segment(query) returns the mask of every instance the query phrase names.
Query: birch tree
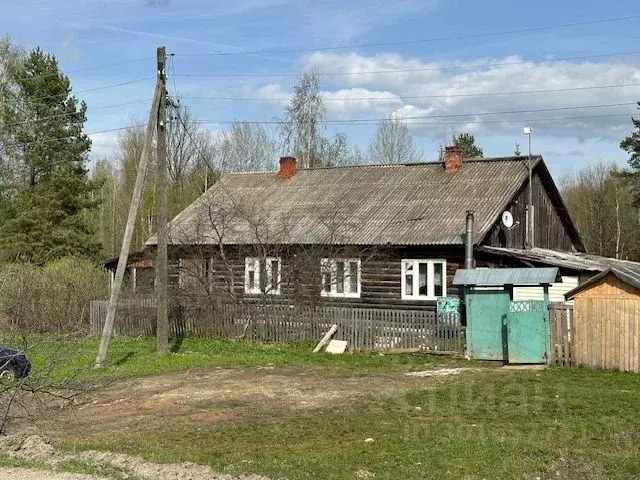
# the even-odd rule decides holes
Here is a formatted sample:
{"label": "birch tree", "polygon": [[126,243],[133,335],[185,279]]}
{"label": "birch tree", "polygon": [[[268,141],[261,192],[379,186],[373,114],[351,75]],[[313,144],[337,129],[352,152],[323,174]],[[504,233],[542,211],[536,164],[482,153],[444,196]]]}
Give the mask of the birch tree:
{"label": "birch tree", "polygon": [[422,156],[415,148],[407,123],[396,115],[393,114],[378,123],[377,132],[369,147],[369,154],[371,162],[375,163],[384,164],[411,163],[420,161]]}
{"label": "birch tree", "polygon": [[561,182],[562,194],[568,209],[580,232],[588,252],[608,257],[624,259],[640,259],[640,240],[636,237],[639,226],[637,209],[633,204],[633,199],[628,180],[621,176],[614,164],[599,163],[586,167],[578,172],[565,177]]}
{"label": "birch tree", "polygon": [[299,159],[301,168],[310,168],[321,164],[318,152],[321,133],[324,128],[324,122],[326,115],[326,110],[320,90],[320,76],[317,71],[313,70],[299,75],[290,101],[285,110],[285,117],[281,130],[285,150],[291,152]]}
{"label": "birch tree", "polygon": [[248,171],[263,171],[274,170],[278,154],[276,144],[262,125],[240,122],[236,122],[220,134],[214,143],[212,155],[212,169],[219,173],[224,173]]}

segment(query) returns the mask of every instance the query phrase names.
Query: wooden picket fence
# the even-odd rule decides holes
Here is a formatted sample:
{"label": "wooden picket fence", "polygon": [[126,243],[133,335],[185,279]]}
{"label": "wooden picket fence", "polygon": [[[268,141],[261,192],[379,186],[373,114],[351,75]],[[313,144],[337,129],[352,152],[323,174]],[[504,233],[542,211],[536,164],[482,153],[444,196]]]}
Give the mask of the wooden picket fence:
{"label": "wooden picket fence", "polygon": [[[428,351],[442,353],[463,354],[465,347],[464,329],[458,318],[446,317],[438,322],[434,311],[424,310],[400,310],[330,307],[294,307],[286,305],[225,305],[217,308],[209,303],[182,299],[169,305],[170,331],[173,336],[180,337],[188,336],[277,342],[296,341],[317,341],[334,323],[339,326],[334,338],[348,341],[348,348],[352,351]],[[133,299],[120,302],[116,315],[114,334],[151,336],[155,334],[156,309],[153,299]],[[92,331],[97,334],[101,332],[106,315],[108,301],[99,300],[91,302],[91,321]]]}
{"label": "wooden picket fence", "polygon": [[575,360],[573,351],[574,347],[573,324],[573,317],[574,309],[572,305],[562,302],[549,304],[549,311],[550,343],[551,348],[550,357],[550,363],[563,366],[568,366],[573,365]]}

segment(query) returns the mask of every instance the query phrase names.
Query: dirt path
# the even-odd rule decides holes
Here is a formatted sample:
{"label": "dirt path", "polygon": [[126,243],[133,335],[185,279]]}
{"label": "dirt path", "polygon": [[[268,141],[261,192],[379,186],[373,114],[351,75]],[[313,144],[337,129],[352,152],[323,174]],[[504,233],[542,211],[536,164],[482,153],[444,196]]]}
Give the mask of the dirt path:
{"label": "dirt path", "polygon": [[109,480],[103,477],[90,476],[78,474],[60,473],[56,473],[48,470],[13,468],[0,468],[0,477],[4,480]]}
{"label": "dirt path", "polygon": [[86,464],[111,467],[129,477],[141,480],[169,479],[174,480],[270,480],[265,477],[255,475],[236,477],[224,474],[219,474],[209,467],[188,462],[172,464],[156,464],[134,456],[107,452],[88,451],[66,454],[59,451],[46,439],[38,435],[15,434],[0,438],[0,452],[11,457],[26,460],[37,460],[47,465],[51,470],[19,468],[0,468],[0,479],[4,480],[8,479],[97,480],[109,480],[101,477],[89,475],[59,473],[52,471],[71,460],[78,461]]}
{"label": "dirt path", "polygon": [[[237,419],[248,410],[272,409],[276,411],[295,410],[323,407],[356,400],[369,396],[420,388],[436,387],[449,380],[445,378],[475,369],[465,368],[447,368],[425,365],[425,371],[412,373],[400,372],[367,374],[323,369],[271,366],[241,369],[207,368],[126,380],[93,394],[85,395],[77,406],[65,415],[54,415],[51,424],[41,419],[39,431],[55,436],[71,432],[79,432],[88,437],[102,434],[106,431],[123,431],[141,426],[150,431],[159,430],[169,421],[199,427]],[[203,480],[236,480],[236,478],[213,471],[210,467],[191,463],[171,464],[155,464],[134,456],[107,452],[87,451],[73,454],[60,452],[47,440],[35,434],[29,435],[22,429],[23,433],[10,437],[0,437],[0,451],[19,458],[42,461],[53,469],[62,462],[74,460],[100,465],[109,465],[133,477],[142,479]],[[97,477],[78,475],[68,475],[24,469],[0,469],[0,479],[104,480]],[[245,480],[269,480],[259,476],[239,477]]]}
{"label": "dirt path", "polygon": [[[350,401],[368,395],[429,386],[435,387],[448,380],[439,375],[429,376],[408,376],[403,373],[371,374],[332,372],[322,369],[267,366],[247,369],[211,368],[152,376],[123,381],[106,390],[82,398],[81,403],[66,420],[87,433],[102,431],[106,427],[113,429],[129,426],[133,422],[153,426],[179,417],[181,422],[199,426],[232,420],[237,416],[239,409],[256,407],[260,408],[295,409],[317,408]],[[67,430],[72,426],[68,424],[61,427]]]}

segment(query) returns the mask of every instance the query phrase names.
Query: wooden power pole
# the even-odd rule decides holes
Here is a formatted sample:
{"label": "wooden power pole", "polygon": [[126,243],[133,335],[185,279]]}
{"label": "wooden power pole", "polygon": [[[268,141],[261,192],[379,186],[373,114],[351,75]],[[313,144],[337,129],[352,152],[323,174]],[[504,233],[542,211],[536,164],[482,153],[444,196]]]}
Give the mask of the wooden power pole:
{"label": "wooden power pole", "polygon": [[157,55],[158,82],[160,93],[157,122],[157,160],[156,183],[156,213],[157,235],[157,252],[155,266],[157,321],[156,335],[157,341],[157,355],[166,355],[168,351],[168,335],[169,327],[168,323],[167,278],[167,153],[166,126],[166,108],[167,104],[166,85],[166,54],[165,47],[158,47]]}
{"label": "wooden power pole", "polygon": [[115,315],[127,263],[130,246],[141,196],[143,191],[154,128],[157,122],[161,91],[159,83],[157,82],[145,134],[145,138],[141,155],[137,168],[138,170],[121,248],[115,276],[113,280],[106,318],[98,353],[95,363],[95,368],[101,368],[106,358],[110,341],[113,334]]}

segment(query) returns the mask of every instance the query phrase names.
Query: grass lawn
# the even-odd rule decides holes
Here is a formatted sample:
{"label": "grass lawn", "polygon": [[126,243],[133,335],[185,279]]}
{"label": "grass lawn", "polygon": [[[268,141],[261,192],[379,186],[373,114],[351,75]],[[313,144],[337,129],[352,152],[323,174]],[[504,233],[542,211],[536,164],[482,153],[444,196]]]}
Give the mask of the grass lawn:
{"label": "grass lawn", "polygon": [[[185,407],[164,402],[156,415],[131,415],[126,426],[110,427],[112,418],[101,419],[99,408],[91,419],[97,426],[94,430],[62,429],[53,434],[64,450],[106,450],[137,455],[159,463],[188,461],[210,465],[224,474],[259,473],[274,478],[381,479],[625,479],[640,478],[640,375],[553,367],[542,371],[507,371],[474,362],[461,363],[475,369],[450,377],[417,379],[404,376],[405,371],[454,366],[464,361],[417,356],[312,355],[309,345],[255,345],[239,342],[185,340],[175,355],[157,360],[153,353],[153,340],[115,339],[110,352],[111,363],[103,372],[110,378],[146,375],[198,366],[203,373],[231,371],[232,380],[226,379],[227,397],[198,398]],[[299,382],[311,400],[330,386],[352,381],[357,393],[303,408],[280,401],[286,391],[265,392],[270,376]],[[70,351],[75,364],[91,366],[98,341],[78,341]],[[254,383],[264,379],[261,396],[240,394],[249,373]],[[172,383],[176,374],[158,375],[159,382],[170,394],[178,390]],[[36,348],[30,352],[36,364],[44,362],[52,350]],[[191,412],[210,415],[198,423],[187,421]],[[194,377],[193,383],[211,381],[214,391],[218,385],[207,377]],[[228,386],[236,375],[238,393]],[[136,398],[140,405],[157,393],[149,391],[148,398]],[[54,375],[69,373],[63,368],[57,368]],[[393,388],[379,388],[388,381]],[[260,370],[267,364],[272,370]]]}
{"label": "grass lawn", "polygon": [[306,343],[267,344],[238,341],[188,338],[172,342],[170,355],[163,357],[156,357],[155,338],[115,337],[111,342],[106,363],[103,369],[95,371],[93,367],[99,344],[99,337],[83,338],[46,335],[30,335],[26,337],[4,337],[0,334],[0,344],[26,351],[32,363],[34,372],[45,372],[48,379],[59,381],[68,379],[79,382],[95,380],[117,380],[131,377],[179,371],[191,368],[211,366],[226,367],[285,366],[310,367],[314,366],[347,372],[365,372],[404,369],[409,370],[421,367],[428,363],[467,364],[464,360],[447,357],[428,357],[421,355],[394,355],[360,354],[331,355],[311,353],[316,344]]}

